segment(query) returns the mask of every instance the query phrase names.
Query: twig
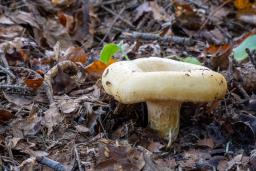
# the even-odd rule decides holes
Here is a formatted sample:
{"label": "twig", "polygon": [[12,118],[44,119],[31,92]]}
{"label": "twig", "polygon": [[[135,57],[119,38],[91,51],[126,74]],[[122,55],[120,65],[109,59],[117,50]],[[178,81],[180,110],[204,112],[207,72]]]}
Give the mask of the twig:
{"label": "twig", "polygon": [[105,34],[105,35],[101,41],[99,45],[100,47],[102,45],[109,34],[112,29],[112,28],[119,18],[119,16],[123,13],[126,8],[124,6],[119,13],[114,19],[114,21],[113,21],[108,29],[108,30]]}
{"label": "twig", "polygon": [[[9,69],[9,65],[7,60],[3,52],[2,54],[1,52],[0,56],[1,54],[1,59],[4,65],[4,66],[8,71]],[[8,83],[12,82],[10,80],[9,74],[7,77],[7,83]]]}
{"label": "twig", "polygon": [[36,161],[41,164],[47,166],[52,169],[56,171],[66,171],[65,166],[62,164],[58,162],[53,160],[46,157],[36,157]]}
{"label": "twig", "polygon": [[123,38],[132,39],[140,39],[149,41],[150,40],[155,40],[167,42],[173,42],[177,44],[186,45],[187,45],[191,46],[195,44],[195,41],[193,39],[189,38],[182,37],[176,36],[161,36],[157,34],[148,33],[134,32],[130,33],[126,32],[122,34]]}
{"label": "twig", "polygon": [[103,5],[107,5],[119,2],[122,2],[124,0],[109,0],[111,1],[106,1],[105,3],[105,1],[97,3],[97,1],[94,5],[93,3],[93,7],[95,7]]}
{"label": "twig", "polygon": [[107,139],[108,138],[107,133],[102,123],[101,118],[97,119],[100,124],[100,126],[102,129],[104,133],[104,135]]}
{"label": "twig", "polygon": [[1,55],[0,53],[1,57],[3,63],[5,67],[5,68],[9,68],[9,65],[6,58],[5,57],[5,56],[2,52]]}
{"label": "twig", "polygon": [[250,60],[256,70],[256,50],[252,50],[252,52],[250,49],[246,48],[245,50],[248,55]]}
{"label": "twig", "polygon": [[113,15],[117,17],[129,26],[133,29],[136,27],[129,21],[125,19],[121,16],[115,13],[115,12],[103,5],[101,5],[102,8]]}
{"label": "twig", "polygon": [[75,144],[74,149],[75,155],[77,164],[78,164],[79,171],[83,171],[81,164],[80,157],[79,158],[79,153],[78,153],[76,145]]}
{"label": "twig", "polygon": [[1,84],[0,87],[0,91],[6,91],[7,93],[16,94],[28,96],[35,96],[35,92],[34,92],[28,88],[20,86],[12,85],[5,84]]}
{"label": "twig", "polygon": [[14,74],[7,68],[4,67],[0,65],[0,70],[1,70],[6,74],[10,76],[13,80],[16,80],[16,78]]}

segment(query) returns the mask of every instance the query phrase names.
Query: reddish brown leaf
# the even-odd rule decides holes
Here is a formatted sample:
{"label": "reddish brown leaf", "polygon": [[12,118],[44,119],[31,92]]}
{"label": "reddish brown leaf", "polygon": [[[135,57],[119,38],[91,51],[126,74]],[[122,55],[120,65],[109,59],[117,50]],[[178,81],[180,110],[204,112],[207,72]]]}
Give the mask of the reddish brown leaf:
{"label": "reddish brown leaf", "polygon": [[9,120],[13,118],[14,115],[9,111],[4,109],[0,109],[0,123],[3,122],[9,121]]}
{"label": "reddish brown leaf", "polygon": [[38,78],[36,79],[28,79],[24,80],[25,84],[30,88],[34,89],[32,90],[37,90],[43,83],[44,79],[42,78]]}
{"label": "reddish brown leaf", "polygon": [[106,64],[98,60],[95,61],[86,67],[85,70],[87,72],[90,74],[94,74],[98,75],[102,74],[105,69],[106,68],[111,64],[116,62],[116,60],[115,59],[111,59],[108,64]]}

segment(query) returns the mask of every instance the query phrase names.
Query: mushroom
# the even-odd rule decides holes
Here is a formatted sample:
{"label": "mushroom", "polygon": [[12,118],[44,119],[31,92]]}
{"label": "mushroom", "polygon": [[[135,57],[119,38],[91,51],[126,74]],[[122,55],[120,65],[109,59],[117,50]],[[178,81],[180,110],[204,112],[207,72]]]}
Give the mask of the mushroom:
{"label": "mushroom", "polygon": [[224,77],[220,74],[211,70],[208,68],[203,66],[186,63],[173,60],[155,57],[150,57],[148,58],[142,58],[130,61],[122,61],[112,64],[105,69],[102,76],[102,81],[103,87],[107,93],[113,96],[118,101],[125,104],[129,104],[141,102],[146,102],[148,110],[148,115],[149,123],[151,128],[158,131],[162,137],[169,140],[168,147],[176,138],[179,131],[180,110],[182,102],[208,102],[220,99],[225,96],[227,88],[227,83]]}

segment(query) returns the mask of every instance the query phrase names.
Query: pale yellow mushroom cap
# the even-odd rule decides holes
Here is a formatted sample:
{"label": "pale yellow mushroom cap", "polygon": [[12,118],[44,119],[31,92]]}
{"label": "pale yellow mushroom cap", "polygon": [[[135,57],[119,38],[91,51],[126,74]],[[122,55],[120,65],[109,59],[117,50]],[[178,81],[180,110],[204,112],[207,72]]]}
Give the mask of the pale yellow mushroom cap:
{"label": "pale yellow mushroom cap", "polygon": [[184,102],[206,102],[216,100],[223,98],[227,90],[227,83],[224,77],[220,74],[202,66],[181,62],[169,59],[154,57],[142,58],[130,61],[123,61],[112,64],[106,68],[102,76],[102,83],[105,90],[108,94],[113,95],[115,99],[122,103],[127,104],[156,100],[170,100]]}

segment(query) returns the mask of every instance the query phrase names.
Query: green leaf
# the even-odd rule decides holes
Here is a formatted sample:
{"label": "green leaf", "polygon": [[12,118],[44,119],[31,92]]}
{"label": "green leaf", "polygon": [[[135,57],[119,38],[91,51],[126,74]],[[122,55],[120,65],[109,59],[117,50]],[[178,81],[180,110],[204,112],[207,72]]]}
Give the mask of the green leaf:
{"label": "green leaf", "polygon": [[193,57],[188,57],[180,59],[184,62],[185,62],[198,65],[203,65],[201,63],[197,58]]}
{"label": "green leaf", "polygon": [[119,51],[121,50],[119,46],[113,43],[108,43],[107,45],[106,43],[100,53],[100,59],[103,63],[107,64],[112,57],[114,55]]}
{"label": "green leaf", "polygon": [[247,38],[237,47],[233,49],[234,55],[234,59],[239,62],[243,61],[244,60],[248,57],[248,55],[245,50],[247,48],[251,50],[255,50],[256,48],[256,35],[253,35]]}

